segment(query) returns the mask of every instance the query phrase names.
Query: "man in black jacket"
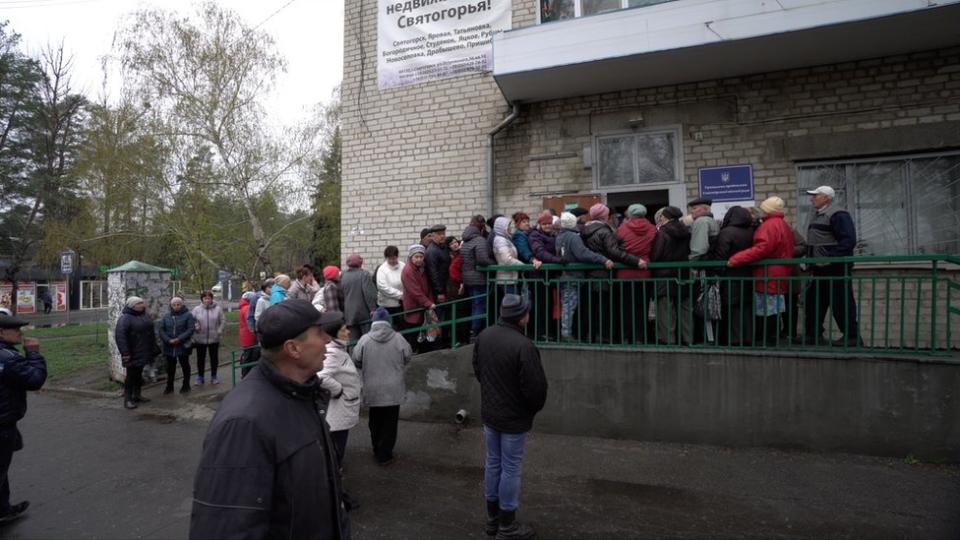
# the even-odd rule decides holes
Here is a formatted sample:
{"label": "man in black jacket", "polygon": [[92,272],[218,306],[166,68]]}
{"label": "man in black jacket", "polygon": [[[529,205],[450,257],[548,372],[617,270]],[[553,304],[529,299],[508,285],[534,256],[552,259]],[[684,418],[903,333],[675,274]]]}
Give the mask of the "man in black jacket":
{"label": "man in black jacket", "polygon": [[527,432],[531,429],[535,414],[543,408],[546,399],[547,385],[538,350],[531,340],[524,335],[523,329],[529,321],[530,304],[526,298],[515,294],[506,294],[502,302],[499,323],[482,331],[476,341],[473,359],[474,372],[481,386],[481,415],[486,443],[485,496],[487,511],[486,533],[499,539],[531,539],[536,535],[531,528],[516,521],[521,479],[522,461]]}
{"label": "man in black jacket", "polygon": [[350,535],[349,521],[341,499],[340,475],[325,415],[330,395],[321,388],[316,374],[322,368],[327,344],[332,340],[321,328],[343,315],[330,312],[320,314],[307,300],[295,299],[276,304],[263,312],[257,324],[257,333],[262,349],[260,362],[223,401],[208,430],[195,481],[190,535],[191,539],[230,538],[348,539]]}
{"label": "man in black jacket", "polygon": [[[39,352],[39,341],[33,338],[23,338],[21,328],[29,324],[4,312],[0,317],[0,525],[21,517],[29,506],[29,501],[23,501],[14,505],[10,505],[10,497],[8,473],[13,453],[23,448],[22,438],[16,423],[25,416],[27,406],[26,392],[39,390],[45,382],[47,372],[45,360]],[[26,355],[20,355],[14,346],[22,343]]]}

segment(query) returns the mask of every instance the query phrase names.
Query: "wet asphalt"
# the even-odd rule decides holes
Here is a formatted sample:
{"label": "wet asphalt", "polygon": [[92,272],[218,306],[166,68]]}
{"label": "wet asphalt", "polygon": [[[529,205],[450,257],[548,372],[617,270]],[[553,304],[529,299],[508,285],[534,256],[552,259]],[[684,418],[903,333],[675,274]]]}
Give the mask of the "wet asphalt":
{"label": "wet asphalt", "polygon": [[[840,454],[820,454],[759,448],[741,449],[561,436],[532,432],[528,442],[519,515],[545,539],[712,538],[960,538],[960,467],[909,463],[902,460]],[[48,392],[31,395],[29,415],[21,425],[26,447],[15,455],[11,471],[12,500],[31,500],[29,516],[0,530],[0,539],[187,538],[193,477],[207,423],[217,403],[217,393],[208,387],[190,396],[158,396],[159,387],[146,392],[155,402],[132,412],[121,409],[119,400]],[[354,539],[483,539],[482,442],[479,426],[401,422],[396,461],[386,468],[374,464],[364,417],[351,432],[345,466],[345,485],[362,506],[352,514]]]}

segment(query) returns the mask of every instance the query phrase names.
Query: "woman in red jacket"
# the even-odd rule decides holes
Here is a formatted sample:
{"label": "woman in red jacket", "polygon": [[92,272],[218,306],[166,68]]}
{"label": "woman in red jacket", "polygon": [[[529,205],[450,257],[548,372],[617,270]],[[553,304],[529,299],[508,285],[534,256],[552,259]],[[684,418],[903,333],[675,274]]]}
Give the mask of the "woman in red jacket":
{"label": "woman in red jacket", "polygon": [[[647,343],[654,339],[653,334],[648,332],[648,324],[647,315],[649,304],[655,295],[653,283],[632,281],[620,284],[623,288],[623,296],[630,305],[625,307],[623,314],[627,328],[625,339],[630,343]],[[647,210],[643,204],[631,204],[625,214],[626,219],[617,230],[616,236],[622,241],[624,250],[644,261],[650,262],[652,244],[657,232],[656,227],[646,218]],[[650,269],[626,268],[618,270],[616,278],[633,280],[651,278]],[[638,333],[631,336],[631,330]]]}
{"label": "woman in red jacket", "polygon": [[[420,244],[412,244],[408,250],[408,261],[401,274],[401,281],[403,288],[402,306],[405,312],[404,319],[408,328],[424,325],[424,315],[427,310],[432,310],[435,306],[431,288],[424,267],[425,248]],[[418,346],[418,331],[404,334],[412,348],[416,351]]]}
{"label": "woman in red jacket", "polygon": [[[761,203],[762,222],[754,234],[753,243],[751,247],[736,254],[728,260],[728,266],[733,267],[741,266],[768,259],[789,259],[794,257],[794,237],[792,229],[785,221],[783,211],[786,203],[779,197],[770,197]],[[775,278],[790,278],[792,265],[759,265],[752,268],[755,284],[755,315],[760,318],[755,326],[756,332],[764,345],[774,345],[779,328],[778,316],[786,310],[785,294],[789,291],[788,280]]]}

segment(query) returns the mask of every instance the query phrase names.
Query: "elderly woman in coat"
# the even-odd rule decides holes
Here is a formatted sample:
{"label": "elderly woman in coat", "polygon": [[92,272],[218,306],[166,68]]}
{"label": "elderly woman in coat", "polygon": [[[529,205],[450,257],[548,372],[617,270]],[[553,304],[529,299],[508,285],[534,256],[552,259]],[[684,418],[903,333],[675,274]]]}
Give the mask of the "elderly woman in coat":
{"label": "elderly woman in coat", "polygon": [[183,298],[175,297],[170,300],[170,311],[162,318],[159,331],[162,351],[165,358],[167,378],[164,394],[169,394],[173,393],[177,362],[180,364],[183,378],[180,393],[186,393],[190,391],[190,368],[191,340],[196,328],[196,321],[190,310],[185,308]]}
{"label": "elderly woman in coat", "polygon": [[381,307],[374,313],[371,331],[364,335],[353,350],[353,357],[355,364],[361,371],[363,386],[363,401],[369,408],[369,428],[374,455],[379,464],[386,465],[394,460],[393,449],[396,441],[399,409],[406,393],[404,371],[412,356],[412,349],[405,339],[394,331],[390,323],[390,316],[386,309]]}
{"label": "elderly woman in coat", "polygon": [[[322,388],[330,392],[331,397],[327,409],[326,419],[333,442],[338,464],[342,469],[349,430],[358,424],[361,404],[361,395],[362,383],[359,372],[346,348],[350,333],[342,313],[332,312],[338,314],[338,319],[324,326],[322,331],[331,336],[336,336],[327,346],[323,369],[317,374]],[[341,497],[348,510],[360,506],[344,491]]]}
{"label": "elderly woman in coat", "polygon": [[152,318],[146,311],[146,306],[143,298],[132,296],[125,301],[125,306],[115,328],[115,339],[117,348],[121,356],[122,364],[126,371],[126,375],[124,383],[124,407],[128,409],[134,409],[141,403],[150,401],[142,397],[143,368],[150,364],[160,353]]}
{"label": "elderly woman in coat", "polygon": [[330,392],[331,397],[326,418],[334,443],[338,461],[342,462],[348,437],[349,429],[358,424],[361,403],[360,398],[362,383],[357,369],[346,347],[349,337],[349,331],[341,313],[337,313],[340,318],[322,329],[328,334],[335,337],[327,346],[323,369],[318,374],[321,386]]}

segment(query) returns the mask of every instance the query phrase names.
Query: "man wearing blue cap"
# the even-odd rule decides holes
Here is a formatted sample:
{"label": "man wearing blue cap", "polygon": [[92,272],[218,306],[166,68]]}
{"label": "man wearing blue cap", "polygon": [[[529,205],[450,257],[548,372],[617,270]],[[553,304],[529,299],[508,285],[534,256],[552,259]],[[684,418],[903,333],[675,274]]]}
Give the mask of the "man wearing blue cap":
{"label": "man wearing blue cap", "polygon": [[536,536],[532,528],[516,520],[521,480],[522,461],[527,432],[532,428],[533,418],[544,406],[547,392],[547,381],[541,364],[539,352],[531,340],[524,335],[524,328],[529,321],[530,303],[524,296],[508,294],[503,297],[499,322],[480,333],[475,344],[473,359],[474,372],[481,386],[481,419],[484,425],[486,453],[485,472],[485,496],[487,511],[486,533],[499,539],[528,539]]}

